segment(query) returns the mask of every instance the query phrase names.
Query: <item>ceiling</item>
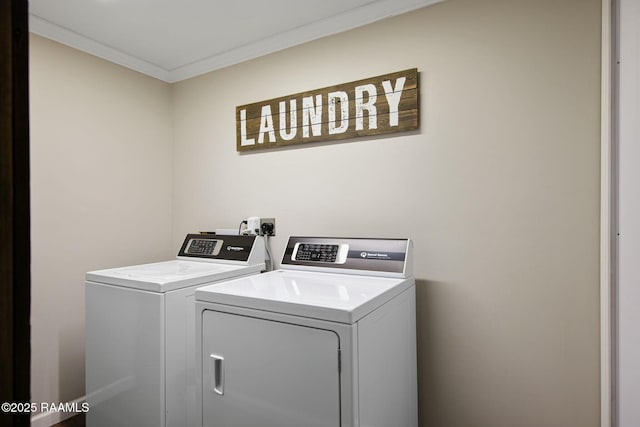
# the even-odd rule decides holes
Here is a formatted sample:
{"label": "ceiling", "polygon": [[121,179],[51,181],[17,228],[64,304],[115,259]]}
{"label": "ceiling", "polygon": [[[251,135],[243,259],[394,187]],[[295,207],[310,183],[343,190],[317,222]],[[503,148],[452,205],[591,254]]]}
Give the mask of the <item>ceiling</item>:
{"label": "ceiling", "polygon": [[392,16],[420,8],[443,0],[240,0],[227,1],[219,0],[29,0],[29,24],[31,32],[70,46],[167,82],[179,81],[312,40],[351,29]]}

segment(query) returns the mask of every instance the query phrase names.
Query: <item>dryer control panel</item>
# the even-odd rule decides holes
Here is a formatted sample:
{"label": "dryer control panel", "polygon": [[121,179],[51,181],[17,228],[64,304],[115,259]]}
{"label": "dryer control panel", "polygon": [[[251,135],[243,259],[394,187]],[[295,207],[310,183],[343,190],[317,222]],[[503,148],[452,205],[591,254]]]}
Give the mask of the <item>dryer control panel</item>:
{"label": "dryer control panel", "polygon": [[344,264],[346,260],[348,251],[348,244],[325,244],[309,242],[299,242],[295,244],[292,255],[292,260],[297,261],[303,261],[327,263]]}
{"label": "dryer control panel", "polygon": [[290,269],[305,270],[348,273],[400,277],[407,277],[412,274],[412,243],[410,239],[381,239],[359,238],[292,237],[290,238],[281,263],[283,269]]}

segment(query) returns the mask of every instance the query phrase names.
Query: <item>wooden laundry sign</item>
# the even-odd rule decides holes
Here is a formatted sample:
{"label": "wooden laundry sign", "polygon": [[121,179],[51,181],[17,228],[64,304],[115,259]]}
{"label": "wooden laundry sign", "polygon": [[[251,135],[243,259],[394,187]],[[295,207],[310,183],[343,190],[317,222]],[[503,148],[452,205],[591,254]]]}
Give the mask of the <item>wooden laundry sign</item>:
{"label": "wooden laundry sign", "polygon": [[244,151],[286,146],[304,143],[337,140],[418,129],[418,73],[416,68],[301,93],[236,107],[237,151]]}

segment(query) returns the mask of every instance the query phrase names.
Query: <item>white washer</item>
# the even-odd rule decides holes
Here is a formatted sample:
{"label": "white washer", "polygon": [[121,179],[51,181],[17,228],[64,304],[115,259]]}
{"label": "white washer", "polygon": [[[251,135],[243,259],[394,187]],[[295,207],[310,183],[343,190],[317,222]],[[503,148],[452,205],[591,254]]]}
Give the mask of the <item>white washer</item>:
{"label": "white washer", "polygon": [[253,236],[226,236],[191,234],[186,237],[176,260],[89,272],[86,275],[86,394],[90,409],[86,416],[87,427],[165,427],[189,427],[199,425],[199,418],[195,414],[196,407],[195,320],[194,295],[196,288],[234,278],[260,273],[265,267],[265,246],[262,238]]}
{"label": "white washer", "polygon": [[301,427],[417,427],[416,331],[415,326],[415,282],[412,276],[412,242],[407,239],[361,239],[290,237],[280,270],[200,288],[196,292],[196,339],[200,383],[198,387],[198,411],[203,427]]}

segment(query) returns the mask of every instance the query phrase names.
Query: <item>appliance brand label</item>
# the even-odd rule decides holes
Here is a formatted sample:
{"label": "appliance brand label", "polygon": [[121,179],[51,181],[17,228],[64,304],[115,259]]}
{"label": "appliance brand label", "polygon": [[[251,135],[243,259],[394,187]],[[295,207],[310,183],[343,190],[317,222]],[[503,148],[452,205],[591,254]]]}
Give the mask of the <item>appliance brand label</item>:
{"label": "appliance brand label", "polygon": [[226,247],[227,251],[234,251],[236,252],[242,251],[246,250],[242,247],[232,246],[228,246]]}
{"label": "appliance brand label", "polygon": [[363,260],[388,261],[404,261],[405,257],[405,252],[393,252],[371,251],[349,251],[348,258],[359,258]]}
{"label": "appliance brand label", "polygon": [[361,258],[369,259],[384,260],[391,260],[392,258],[388,253],[372,252],[364,252],[364,251],[360,253]]}

